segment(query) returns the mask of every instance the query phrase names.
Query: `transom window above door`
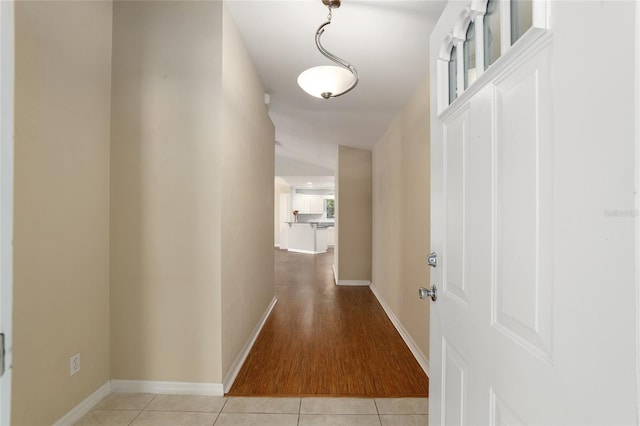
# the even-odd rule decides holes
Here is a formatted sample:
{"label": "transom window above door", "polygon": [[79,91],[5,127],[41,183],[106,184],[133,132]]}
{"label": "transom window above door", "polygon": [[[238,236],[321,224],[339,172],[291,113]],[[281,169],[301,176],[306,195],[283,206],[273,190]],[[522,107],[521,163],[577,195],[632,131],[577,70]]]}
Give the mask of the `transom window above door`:
{"label": "transom window above door", "polygon": [[548,28],[546,6],[546,0],[473,0],[460,16],[455,26],[441,45],[438,68],[439,102],[440,113],[460,97],[467,90],[474,87],[475,83],[498,62],[501,57],[513,50],[518,50],[518,46],[527,44],[528,39],[534,39]]}

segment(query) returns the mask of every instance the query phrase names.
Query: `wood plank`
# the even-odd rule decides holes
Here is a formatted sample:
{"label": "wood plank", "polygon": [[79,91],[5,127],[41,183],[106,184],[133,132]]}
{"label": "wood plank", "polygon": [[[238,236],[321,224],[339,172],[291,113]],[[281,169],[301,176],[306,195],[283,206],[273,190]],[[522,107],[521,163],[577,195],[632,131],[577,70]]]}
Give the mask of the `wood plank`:
{"label": "wood plank", "polygon": [[228,394],[230,396],[339,396],[362,397],[428,397],[428,379],[369,288],[365,287],[343,287],[334,285],[332,269],[333,251],[319,255],[308,255],[276,250],[275,261],[277,303],[261,332]]}

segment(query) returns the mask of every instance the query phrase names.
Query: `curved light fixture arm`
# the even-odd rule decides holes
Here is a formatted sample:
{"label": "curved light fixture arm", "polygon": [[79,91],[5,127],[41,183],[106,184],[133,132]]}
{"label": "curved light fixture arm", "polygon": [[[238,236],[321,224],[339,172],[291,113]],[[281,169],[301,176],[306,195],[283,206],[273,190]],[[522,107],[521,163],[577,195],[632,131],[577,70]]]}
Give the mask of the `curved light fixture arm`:
{"label": "curved light fixture arm", "polygon": [[326,99],[343,95],[349,92],[356,87],[359,81],[359,75],[355,67],[346,61],[336,56],[329,52],[321,45],[320,38],[325,31],[325,27],[332,22],[329,20],[320,26],[316,32],[315,41],[317,47],[320,52],[326,57],[332,61],[349,70],[353,74],[354,78],[354,82],[345,90],[341,92],[336,94],[330,93],[323,93],[322,97]]}

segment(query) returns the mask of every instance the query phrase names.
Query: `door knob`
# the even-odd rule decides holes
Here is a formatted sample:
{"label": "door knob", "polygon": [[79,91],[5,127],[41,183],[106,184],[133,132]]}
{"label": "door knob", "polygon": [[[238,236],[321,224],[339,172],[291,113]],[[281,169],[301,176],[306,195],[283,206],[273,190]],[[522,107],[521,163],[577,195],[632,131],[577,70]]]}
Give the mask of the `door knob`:
{"label": "door knob", "polygon": [[435,252],[431,252],[427,257],[427,261],[428,265],[435,268],[437,265],[437,253]]}
{"label": "door knob", "polygon": [[434,284],[431,289],[429,289],[422,287],[420,288],[418,293],[420,298],[423,299],[429,297],[433,300],[431,301],[436,301],[437,299],[437,288]]}

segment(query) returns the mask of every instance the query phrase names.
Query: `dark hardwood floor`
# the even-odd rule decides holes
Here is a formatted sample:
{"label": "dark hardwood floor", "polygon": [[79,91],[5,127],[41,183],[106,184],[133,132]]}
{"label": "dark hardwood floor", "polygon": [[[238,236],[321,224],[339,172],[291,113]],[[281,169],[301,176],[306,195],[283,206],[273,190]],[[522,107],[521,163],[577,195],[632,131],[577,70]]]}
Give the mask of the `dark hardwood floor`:
{"label": "dark hardwood floor", "polygon": [[275,259],[277,303],[261,332],[228,394],[232,396],[342,396],[365,397],[403,397],[428,396],[428,379],[369,288],[335,286],[332,273],[333,253],[309,255],[276,250]]}

